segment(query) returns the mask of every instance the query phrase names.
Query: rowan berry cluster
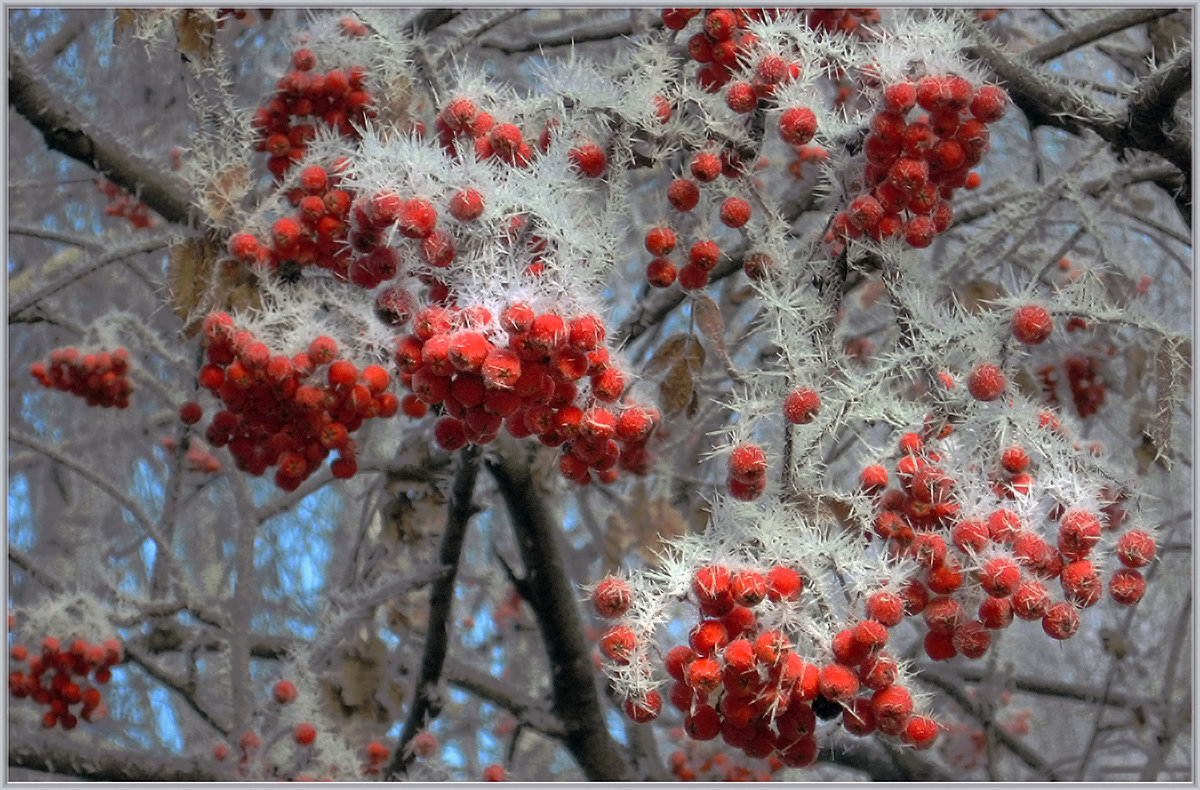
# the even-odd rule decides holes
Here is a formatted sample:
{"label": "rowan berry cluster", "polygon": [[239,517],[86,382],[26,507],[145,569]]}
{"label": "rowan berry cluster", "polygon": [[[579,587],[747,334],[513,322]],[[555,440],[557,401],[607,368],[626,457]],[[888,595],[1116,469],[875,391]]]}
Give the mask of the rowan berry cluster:
{"label": "rowan berry cluster", "polygon": [[[1069,393],[1077,414],[1083,419],[1096,413],[1105,401],[1107,387],[1099,374],[1097,360],[1089,354],[1072,354],[1062,360],[1062,369],[1066,376]],[[1049,364],[1038,368],[1035,372],[1041,386],[1043,398],[1047,405],[1054,406],[1059,405],[1057,365]]]}
{"label": "rowan berry cluster", "polygon": [[359,370],[353,362],[338,358],[338,343],[325,335],[315,338],[306,349],[292,356],[274,353],[248,331],[236,329],[233,319],[225,313],[211,313],[204,322],[207,364],[199,370],[199,382],[221,400],[224,408],[213,416],[204,436],[213,447],[228,447],[239,469],[253,475],[262,475],[268,468],[276,467],[274,482],[284,490],[293,490],[321,466],[332,450],[339,455],[331,463],[331,471],[336,478],[351,478],[357,470],[357,446],[351,435],[368,419],[393,417],[399,409],[399,401],[388,389],[391,379],[383,367],[372,364]]}
{"label": "rowan berry cluster", "polygon": [[[927,630],[923,649],[934,660],[945,660],[960,654],[972,659],[984,656],[990,645],[992,631],[1010,626],[1014,617],[1040,622],[1044,631],[1055,639],[1069,639],[1080,626],[1079,611],[1098,602],[1104,586],[1091,554],[1100,542],[1103,530],[1118,528],[1103,509],[1055,506],[1046,525],[1054,534],[1046,537],[1039,526],[1020,514],[1012,500],[1028,496],[1035,482],[1027,452],[1019,446],[1008,446],[999,457],[991,482],[996,501],[987,513],[961,513],[955,480],[943,470],[938,451],[927,446],[917,433],[904,433],[899,442],[900,454],[894,468],[897,488],[888,488],[889,473],[881,464],[864,467],[860,478],[861,490],[875,497],[876,513],[872,527],[892,556],[913,559],[919,569],[898,594],[880,592],[868,599],[867,614],[891,627],[903,617],[922,617]],[[1153,539],[1141,530],[1130,530],[1119,539],[1115,554],[1124,566],[1110,576],[1112,598],[1125,606],[1138,602],[1146,583],[1138,570],[1154,557]],[[1046,587],[1058,578],[1061,596]],[[893,611],[885,617],[879,613],[885,604]]]}
{"label": "rowan berry cluster", "polygon": [[620,469],[645,475],[651,462],[646,443],[660,420],[656,410],[621,401],[627,381],[619,368],[611,364],[604,342],[605,328],[600,318],[586,314],[566,318],[552,311],[538,313],[523,301],[507,305],[496,322],[485,308],[454,309],[434,305],[421,310],[413,319],[413,332],[398,339],[394,355],[402,384],[413,391],[400,403],[406,414],[415,418],[423,417],[429,407],[439,407],[443,413],[434,425],[434,437],[442,448],[453,451],[470,443],[482,445],[494,440],[503,426],[516,439],[534,435],[546,446],[564,448],[558,466],[564,476],[584,486],[592,480],[612,483]]}
{"label": "rowan berry cluster", "polygon": [[[684,730],[694,741],[721,739],[753,758],[774,757],[785,766],[804,767],[817,759],[816,724],[841,717],[842,727],[858,737],[878,731],[923,749],[931,745],[938,729],[928,717],[915,714],[912,696],[897,681],[897,663],[882,649],[889,636],[883,618],[893,626],[902,619],[899,599],[889,608],[868,609],[868,617],[837,633],[819,656],[807,655],[780,629],[760,626],[756,612],[759,607],[795,608],[805,585],[799,572],[784,566],[733,569],[721,563],[700,567],[693,576],[690,591],[700,614],[685,645],[672,646],[664,655],[665,670],[674,681],[668,696],[671,703],[684,714]],[[638,641],[647,638],[626,623],[617,623],[600,638],[601,653],[614,665],[627,665],[647,654]],[[594,588],[593,604],[600,615],[611,618],[624,616],[632,601],[632,592],[623,580],[609,577]],[[656,690],[626,701],[625,712],[637,722],[656,718],[663,702]]]}
{"label": "rowan berry cluster", "polygon": [[125,348],[118,348],[110,352],[103,350],[92,353],[82,353],[76,348],[69,347],[53,350],[46,361],[33,362],[29,372],[42,386],[67,392],[85,399],[89,406],[128,408],[132,384],[128,377],[129,367],[129,354]]}
{"label": "rowan berry cluster", "polygon": [[101,179],[96,182],[98,190],[108,198],[109,204],[105,210],[106,216],[121,217],[127,219],[134,228],[141,229],[153,227],[155,223],[154,218],[150,216],[150,208],[145,204],[136,200],[119,187],[106,179]]}
{"label": "rowan berry cluster", "polygon": [[[926,75],[915,81],[893,83],[883,88],[881,107],[870,120],[870,131],[862,143],[866,163],[863,174],[864,190],[836,215],[825,240],[837,249],[847,240],[866,235],[876,240],[901,238],[913,248],[924,248],[949,227],[954,214],[950,202],[955,190],[966,185],[972,167],[978,163],[990,145],[988,126],[1004,116],[1009,98],[1003,89],[994,85],[974,86],[967,78],[956,75]],[[909,114],[917,107],[926,113],[909,120]]]}
{"label": "rowan berry cluster", "polygon": [[90,723],[103,717],[108,713],[100,691],[96,686],[107,684],[111,678],[113,666],[123,662],[123,649],[118,639],[109,639],[99,644],[91,644],[82,639],[74,639],[65,650],[59,639],[48,635],[42,641],[40,655],[34,655],[22,644],[15,644],[10,651],[9,692],[14,699],[27,698],[48,708],[42,719],[43,726],[50,729],[59,724],[66,731],[77,726],[79,719]]}
{"label": "rowan berry cluster", "polygon": [[273,271],[289,265],[304,267],[313,265],[329,270],[343,280],[350,279],[351,249],[345,244],[353,195],[341,187],[341,173],[346,161],[341,160],[328,169],[317,165],[309,165],[299,174],[299,186],[288,195],[289,201],[297,210],[293,215],[279,217],[271,226],[268,239],[264,242],[250,232],[240,232],[231,236],[228,242],[228,252],[239,262],[264,266]]}
{"label": "rowan berry cluster", "polygon": [[[280,181],[292,166],[304,158],[309,142],[316,137],[318,121],[348,139],[358,139],[365,120],[376,116],[370,105],[372,98],[365,85],[366,69],[360,65],[331,69],[322,73],[316,70],[317,60],[312,50],[301,48],[292,53],[292,69],[279,79],[275,96],[254,113],[253,124],[259,135],[255,149],[268,153],[267,168]],[[363,35],[367,32],[364,26],[361,32],[343,25],[342,33],[349,36]]]}
{"label": "rowan berry cluster", "polygon": [[673,728],[669,734],[670,738],[678,747],[667,756],[668,766],[675,779],[682,782],[770,782],[777,773],[786,766],[773,754],[764,761],[750,760],[737,753],[728,754],[719,744],[694,740],[688,737],[683,728]]}

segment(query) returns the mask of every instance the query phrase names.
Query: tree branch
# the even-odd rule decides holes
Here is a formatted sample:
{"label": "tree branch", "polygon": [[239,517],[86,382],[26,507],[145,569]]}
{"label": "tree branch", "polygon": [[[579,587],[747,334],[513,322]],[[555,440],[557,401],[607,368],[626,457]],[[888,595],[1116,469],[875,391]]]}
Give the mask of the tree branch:
{"label": "tree branch", "polygon": [[[73,283],[108,264],[139,254],[155,251],[168,245],[170,240],[166,235],[158,235],[148,238],[142,238],[127,246],[93,257],[79,265],[72,271],[53,282],[36,289],[30,294],[23,295],[9,306],[10,319],[40,301],[67,287]],[[73,243],[63,239],[63,243]]]}
{"label": "tree branch", "polygon": [[68,776],[75,780],[121,782],[214,782],[223,779],[205,767],[203,758],[186,758],[164,757],[161,751],[134,752],[126,750],[115,752],[110,749],[100,750],[69,743],[54,743],[44,734],[18,740],[10,732],[8,748],[8,767]]}
{"label": "tree branch", "polygon": [[1149,22],[1178,11],[1174,8],[1136,8],[1118,11],[1102,19],[1086,24],[1027,50],[1023,55],[1033,63],[1041,64],[1073,50],[1125,29]]}
{"label": "tree branch", "polygon": [[555,536],[558,525],[536,492],[529,469],[506,457],[486,462],[489,472],[496,482],[512,523],[526,571],[526,582],[534,595],[526,600],[536,617],[551,666],[553,710],[562,718],[565,730],[564,743],[591,781],[626,781],[632,779],[630,770],[607,729],[596,687],[589,650],[585,640],[575,592],[567,575]]}
{"label": "tree branch", "polygon": [[1001,728],[994,727],[989,716],[985,715],[978,704],[969,698],[959,683],[939,668],[923,666],[917,676],[918,680],[936,686],[954,700],[963,711],[978,721],[994,735],[998,741],[1027,765],[1039,774],[1043,781],[1063,781],[1067,778],[1043,760],[1038,754],[1024,743]]}
{"label": "tree branch", "polygon": [[446,526],[442,537],[437,563],[448,571],[439,577],[430,587],[428,625],[426,629],[424,651],[409,713],[403,727],[398,745],[387,773],[390,778],[404,776],[416,755],[406,745],[442,711],[441,695],[437,687],[440,683],[449,645],[449,623],[451,619],[457,573],[467,526],[477,509],[472,501],[479,465],[479,447],[470,443],[460,454],[460,463],[452,486]]}
{"label": "tree branch", "polygon": [[[1190,81],[1191,49],[1179,54],[1170,64],[1146,78],[1124,110],[1106,111],[1072,92],[1048,75],[1034,71],[1018,57],[1007,55],[990,42],[977,26],[972,25],[974,40],[962,53],[967,57],[982,62],[1000,79],[1013,101],[1033,124],[1059,128],[1078,136],[1089,129],[1118,149],[1133,149],[1159,155],[1178,168],[1183,178],[1183,192],[1175,198],[1186,217],[1190,218],[1192,153],[1190,136],[1174,132],[1173,102]],[[1133,119],[1136,108],[1142,106],[1158,110]]]}
{"label": "tree branch", "polygon": [[88,126],[72,117],[67,104],[48,84],[35,75],[26,60],[14,50],[9,49],[9,104],[20,115],[30,122],[41,135],[49,148],[85,164],[140,200],[169,222],[198,225],[202,223],[199,212],[192,207],[187,196],[167,180],[162,178],[158,170],[128,154],[122,147],[99,130]]}

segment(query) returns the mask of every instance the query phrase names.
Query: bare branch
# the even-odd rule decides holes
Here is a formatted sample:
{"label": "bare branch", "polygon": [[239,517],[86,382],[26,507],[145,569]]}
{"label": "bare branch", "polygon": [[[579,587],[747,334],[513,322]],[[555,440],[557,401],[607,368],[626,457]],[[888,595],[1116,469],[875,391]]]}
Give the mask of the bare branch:
{"label": "bare branch", "polygon": [[526,601],[534,612],[552,668],[551,676],[554,710],[562,718],[566,732],[563,741],[590,780],[623,781],[631,779],[629,768],[608,731],[602,712],[575,594],[567,575],[556,537],[558,526],[536,491],[529,469],[506,457],[487,461],[488,470],[499,488],[515,532],[525,567],[527,585],[534,595]]}

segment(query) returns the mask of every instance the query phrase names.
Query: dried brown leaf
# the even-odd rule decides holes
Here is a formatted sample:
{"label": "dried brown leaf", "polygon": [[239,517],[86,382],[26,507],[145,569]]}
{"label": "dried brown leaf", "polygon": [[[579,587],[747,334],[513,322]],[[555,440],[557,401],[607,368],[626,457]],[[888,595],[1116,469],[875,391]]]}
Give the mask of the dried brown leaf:
{"label": "dried brown leaf", "polygon": [[216,29],[215,20],[204,11],[188,9],[184,9],[176,21],[177,50],[185,55],[191,55],[203,61],[208,60],[211,54]]}
{"label": "dried brown leaf", "polygon": [[220,225],[232,214],[251,187],[250,171],[245,163],[238,162],[229,165],[216,172],[204,186],[201,192],[201,207],[216,225]]}
{"label": "dried brown leaf", "polygon": [[200,330],[201,322],[196,316],[216,310],[245,310],[261,306],[261,296],[255,284],[254,276],[245,266],[229,260],[220,261],[221,249],[216,242],[206,238],[188,238],[174,245],[169,249],[167,276],[167,284],[173,311],[187,323],[184,330],[187,336],[193,336]]}
{"label": "dried brown leaf", "polygon": [[657,348],[645,365],[644,372],[649,376],[653,376],[671,368],[684,353],[689,343],[692,339],[690,335],[685,333],[680,333],[669,337]]}
{"label": "dried brown leaf", "polygon": [[113,40],[116,44],[121,35],[127,30],[133,27],[137,13],[132,9],[117,9],[115,13],[113,33]]}
{"label": "dried brown leaf", "polygon": [[669,541],[685,535],[689,530],[689,523],[682,513],[663,498],[655,498],[648,503],[648,517],[638,522],[639,532],[638,551],[643,560],[652,566],[657,566],[660,560],[660,556],[665,550]]}
{"label": "dried brown leaf", "polygon": [[659,388],[665,416],[673,416],[684,410],[690,403],[694,394],[694,385],[691,367],[686,359],[680,358],[675,363],[667,375],[660,384]]}

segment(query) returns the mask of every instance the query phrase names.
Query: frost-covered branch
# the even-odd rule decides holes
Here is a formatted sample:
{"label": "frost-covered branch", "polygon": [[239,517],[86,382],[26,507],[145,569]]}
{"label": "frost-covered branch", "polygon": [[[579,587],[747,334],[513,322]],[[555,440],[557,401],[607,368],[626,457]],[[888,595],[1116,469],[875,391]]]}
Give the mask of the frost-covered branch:
{"label": "frost-covered branch", "polygon": [[102,750],[66,741],[52,742],[39,733],[33,737],[16,737],[10,735],[8,746],[8,767],[68,777],[77,780],[108,782],[206,782],[220,781],[222,777],[209,770],[206,759],[201,757],[181,757],[165,756],[161,750],[139,752],[113,749],[110,745]]}
{"label": "frost-covered branch", "polygon": [[140,239],[128,245],[93,257],[76,266],[73,270],[54,281],[26,294],[16,294],[17,300],[9,305],[9,320],[38,302],[58,292],[104,266],[139,254],[151,252],[164,248],[171,242],[167,235],[157,235],[152,237]]}
{"label": "frost-covered branch", "polygon": [[[1175,122],[1168,116],[1184,80],[1190,81],[1191,59],[1190,47],[1165,68],[1148,78],[1145,91],[1138,90],[1125,110],[1107,111],[1022,62],[1022,58],[1004,53],[977,31],[974,40],[964,51],[965,56],[981,61],[998,77],[1014,102],[1033,124],[1056,127],[1077,135],[1090,129],[1111,145],[1160,155],[1178,168],[1184,179],[1183,190],[1178,199],[1189,210],[1184,214],[1190,216],[1192,155],[1190,135],[1168,134]],[[1135,108],[1140,102],[1161,112],[1134,118]],[[1169,104],[1163,105],[1163,99],[1172,99]]]}
{"label": "frost-covered branch", "polygon": [[415,756],[411,750],[404,747],[439,714],[443,703],[438,688],[449,647],[449,634],[457,573],[468,522],[478,511],[473,499],[479,464],[479,447],[469,444],[460,454],[459,466],[451,488],[446,524],[438,551],[438,564],[451,570],[435,580],[430,589],[428,623],[420,669],[414,687],[411,706],[388,775],[394,777],[406,773]]}
{"label": "frost-covered branch", "polygon": [[1026,50],[1024,56],[1032,62],[1041,64],[1117,32],[1149,22],[1172,13],[1176,13],[1178,9],[1170,8],[1135,8],[1117,11],[1108,16],[1090,23],[1082,25],[1055,38]]}
{"label": "frost-covered branch", "polygon": [[9,103],[18,113],[32,124],[43,137],[48,147],[85,164],[140,200],[169,222],[200,225],[203,220],[191,206],[186,194],[160,175],[159,171],[134,157],[100,130],[77,120],[62,97],[58,96],[49,85],[34,73],[25,58],[11,48],[9,54]]}

